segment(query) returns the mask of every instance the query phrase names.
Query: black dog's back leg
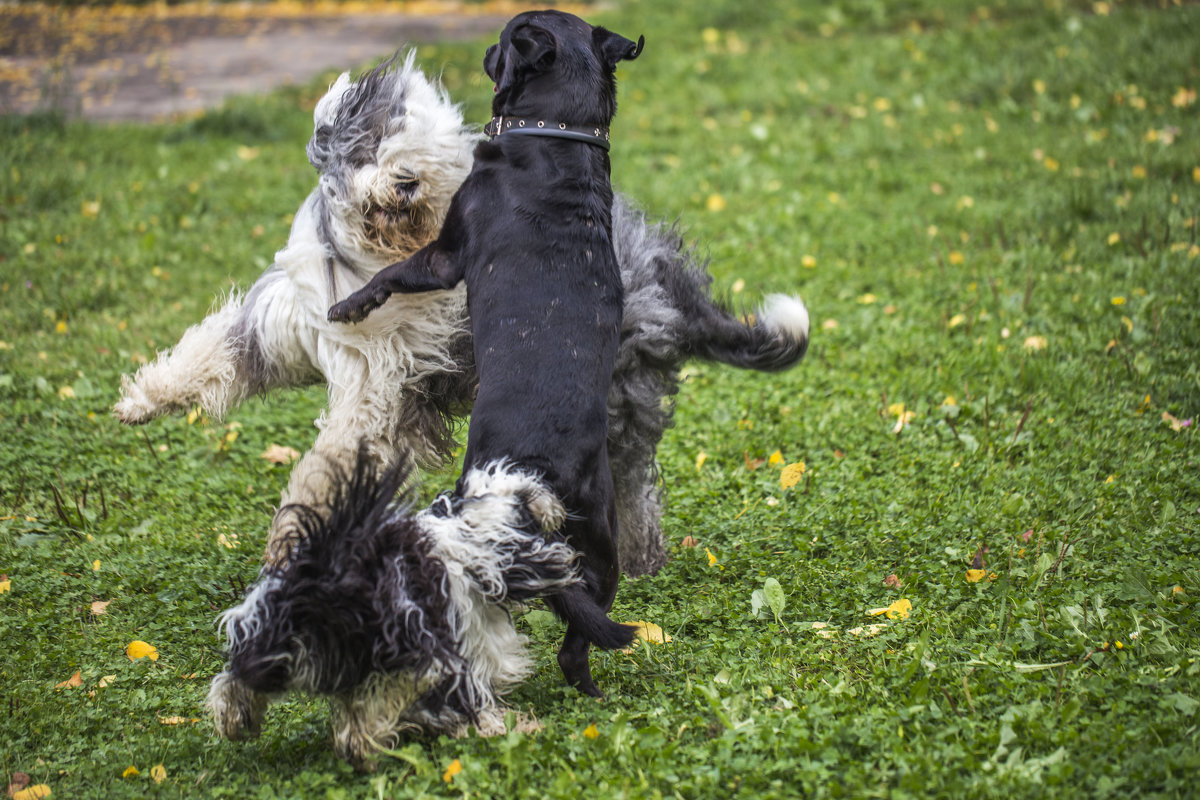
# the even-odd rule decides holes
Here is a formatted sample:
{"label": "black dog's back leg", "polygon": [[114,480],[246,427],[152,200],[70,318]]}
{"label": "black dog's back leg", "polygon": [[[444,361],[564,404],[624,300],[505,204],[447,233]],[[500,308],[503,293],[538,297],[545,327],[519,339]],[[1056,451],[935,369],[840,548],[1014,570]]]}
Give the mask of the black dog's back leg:
{"label": "black dog's back leg", "polygon": [[[633,638],[635,628],[611,621],[607,616],[615,598],[619,577],[619,570],[616,557],[617,521],[615,506],[610,500],[606,508],[596,508],[589,517],[569,521],[564,527],[568,540],[579,545],[584,557],[585,580],[563,593],[547,598],[550,605],[568,624],[565,638],[558,654],[558,663],[568,684],[591,696],[602,696],[590,673],[589,650],[592,643],[607,649],[626,647]],[[569,531],[572,526],[583,528],[580,532]]]}
{"label": "black dog's back leg", "polygon": [[380,271],[361,289],[335,305],[327,313],[330,322],[359,322],[366,318],[370,312],[379,307],[394,293],[418,293],[453,288],[463,277],[463,271],[452,257],[436,241],[420,249],[408,259],[391,265]]}
{"label": "black dog's back leg", "polygon": [[590,671],[589,655],[590,643],[586,637],[575,628],[568,626],[565,638],[557,657],[559,665],[569,685],[590,696],[597,697],[604,696],[593,680]]}

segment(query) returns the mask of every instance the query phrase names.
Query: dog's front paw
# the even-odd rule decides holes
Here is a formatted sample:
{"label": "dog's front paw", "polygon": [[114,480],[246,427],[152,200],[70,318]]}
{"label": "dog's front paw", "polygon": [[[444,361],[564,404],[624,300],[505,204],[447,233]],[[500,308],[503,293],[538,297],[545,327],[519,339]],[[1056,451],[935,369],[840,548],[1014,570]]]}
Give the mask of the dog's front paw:
{"label": "dog's front paw", "polygon": [[367,290],[363,290],[354,294],[330,308],[327,317],[330,322],[355,323],[365,320],[371,312],[382,305],[387,298],[387,294],[380,297],[379,293],[373,293]]}
{"label": "dog's front paw", "polygon": [[128,425],[143,425],[161,414],[158,408],[149,398],[141,387],[127,376],[122,376],[121,385],[121,399],[113,406],[113,414],[122,423]]}
{"label": "dog's front paw", "polygon": [[261,727],[269,702],[268,696],[247,687],[227,671],[214,676],[206,702],[212,711],[217,732],[222,737],[233,741],[256,737],[260,733]]}

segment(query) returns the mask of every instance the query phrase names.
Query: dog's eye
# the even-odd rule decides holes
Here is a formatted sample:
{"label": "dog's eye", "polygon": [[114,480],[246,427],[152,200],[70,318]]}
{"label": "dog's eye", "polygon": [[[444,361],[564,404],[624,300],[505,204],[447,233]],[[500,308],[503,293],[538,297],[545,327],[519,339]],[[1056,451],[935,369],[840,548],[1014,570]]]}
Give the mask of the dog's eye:
{"label": "dog's eye", "polygon": [[415,177],[411,178],[401,178],[393,185],[397,193],[411,194],[416,191],[419,186],[419,180]]}

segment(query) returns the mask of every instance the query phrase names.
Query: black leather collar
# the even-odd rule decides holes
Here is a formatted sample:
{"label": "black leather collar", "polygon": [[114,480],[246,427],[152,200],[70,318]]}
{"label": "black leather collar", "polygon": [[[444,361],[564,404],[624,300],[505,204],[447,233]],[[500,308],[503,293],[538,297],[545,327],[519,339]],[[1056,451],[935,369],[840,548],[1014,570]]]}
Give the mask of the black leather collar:
{"label": "black leather collar", "polygon": [[564,123],[542,120],[529,120],[499,116],[493,118],[484,129],[484,133],[493,139],[502,134],[520,134],[541,136],[574,140],[600,147],[606,151],[610,149],[608,128],[591,126],[571,126]]}

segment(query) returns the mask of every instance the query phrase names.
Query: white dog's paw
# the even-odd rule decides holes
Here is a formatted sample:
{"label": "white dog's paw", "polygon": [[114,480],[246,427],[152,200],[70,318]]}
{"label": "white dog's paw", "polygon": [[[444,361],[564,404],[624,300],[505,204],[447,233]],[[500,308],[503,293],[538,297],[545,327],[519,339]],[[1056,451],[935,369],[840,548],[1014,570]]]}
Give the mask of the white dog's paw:
{"label": "white dog's paw", "polygon": [[559,530],[566,521],[567,513],[564,506],[554,493],[539,481],[534,481],[533,486],[525,497],[527,507],[544,532],[553,532]]}
{"label": "white dog's paw", "polygon": [[114,416],[121,422],[128,425],[134,425],[143,424],[160,415],[160,411],[155,403],[153,403],[143,389],[125,374],[121,379],[121,400],[114,405],[113,410]]}

